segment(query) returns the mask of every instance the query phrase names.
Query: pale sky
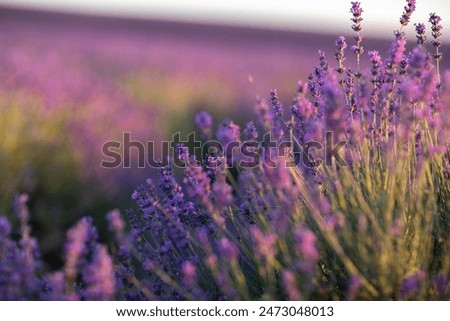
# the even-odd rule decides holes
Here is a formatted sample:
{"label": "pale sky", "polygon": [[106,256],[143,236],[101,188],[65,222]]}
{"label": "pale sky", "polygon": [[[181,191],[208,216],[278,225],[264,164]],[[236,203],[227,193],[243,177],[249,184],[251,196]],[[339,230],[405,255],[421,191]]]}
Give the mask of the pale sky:
{"label": "pale sky", "polygon": [[[315,31],[331,33],[350,33],[350,1],[346,0],[199,0],[0,0],[0,4],[18,7],[46,9],[54,10],[126,17],[153,18],[195,22],[238,25],[278,29]],[[364,11],[363,16],[363,28],[366,34],[376,34],[381,31],[383,36],[392,37],[392,31],[399,28],[398,21],[406,1],[402,0],[361,0]],[[450,42],[450,0],[417,0],[417,11],[413,14],[412,22],[426,22],[430,12],[435,12],[442,16],[445,42]],[[407,30],[409,34],[414,35],[412,23]]]}

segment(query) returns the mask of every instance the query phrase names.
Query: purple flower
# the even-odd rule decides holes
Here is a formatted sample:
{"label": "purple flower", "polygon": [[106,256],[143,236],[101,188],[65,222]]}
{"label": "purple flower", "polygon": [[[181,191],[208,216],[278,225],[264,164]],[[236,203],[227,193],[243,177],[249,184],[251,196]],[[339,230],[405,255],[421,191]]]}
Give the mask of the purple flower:
{"label": "purple flower", "polygon": [[[316,109],[320,108],[321,100],[321,91],[322,93],[321,87],[323,84],[323,80],[322,82],[319,78],[317,81],[314,81],[314,76],[315,75],[311,74],[308,77],[308,82],[307,84],[308,90],[310,94],[313,98],[313,104]],[[321,72],[319,69],[319,73],[318,77],[321,78]],[[317,67],[315,71],[318,71]]]}
{"label": "purple flower", "polygon": [[206,111],[202,111],[198,113],[197,113],[194,118],[196,124],[201,131],[205,138],[210,138],[212,130],[212,127],[213,123],[211,115],[207,112]]}
{"label": "purple flower", "polygon": [[0,242],[4,239],[8,237],[11,232],[11,227],[7,218],[2,216],[0,218]]}
{"label": "purple flower", "polygon": [[362,17],[361,17],[363,10],[360,5],[362,4],[359,2],[351,2],[352,6],[350,10],[350,14],[351,12],[353,16],[351,19],[352,23],[353,21],[352,29],[356,32],[358,32],[362,30],[361,25]]}
{"label": "purple flower", "polygon": [[247,141],[256,141],[256,140],[258,137],[258,133],[253,121],[249,121],[246,126],[243,132],[244,136],[244,137],[246,140]]}
{"label": "purple flower", "polygon": [[211,187],[210,184],[210,179],[208,175],[205,170],[201,167],[199,163],[196,163],[192,155],[191,157],[192,159],[191,164],[197,164],[186,167],[185,172],[186,177],[184,178],[183,182],[189,187],[188,191],[188,195],[192,198],[198,200],[203,206],[209,204],[209,199]]}
{"label": "purple flower", "polygon": [[441,272],[440,273],[436,275],[433,281],[435,287],[437,291],[439,299],[445,299],[446,294],[449,292],[450,277]]}
{"label": "purple flower", "polygon": [[275,116],[282,117],[283,115],[284,110],[283,106],[279,100],[276,89],[272,89],[270,93],[270,99],[272,106],[273,113]]}
{"label": "purple flower", "polygon": [[364,53],[364,49],[360,44],[362,41],[362,35],[358,35],[360,36],[355,37],[357,44],[351,46],[351,50],[357,55],[362,55],[360,54]]}
{"label": "purple flower", "polygon": [[197,282],[197,275],[196,268],[194,264],[188,261],[187,261],[183,263],[182,268],[183,281],[188,288],[194,288]]}
{"label": "purple flower", "polygon": [[265,263],[272,262],[275,257],[277,253],[276,244],[277,240],[277,236],[274,234],[266,234],[261,231],[258,227],[253,226],[249,229],[254,243],[254,249],[257,256],[262,258]]}
{"label": "purple flower", "polygon": [[215,198],[218,202],[219,204],[223,206],[230,205],[233,203],[233,199],[232,190],[231,186],[229,185],[225,182],[217,182],[212,185],[212,190],[214,194]]}
{"label": "purple flower", "polygon": [[277,189],[284,189],[282,190],[287,191],[292,187],[293,183],[292,177],[290,171],[290,167],[292,167],[292,163],[287,156],[287,151],[280,152],[280,154],[284,153],[284,155],[278,155],[278,152],[270,151],[266,150],[264,155],[265,159],[263,166],[265,176],[270,183],[272,188]]}
{"label": "purple flower", "polygon": [[[376,111],[375,106],[377,106],[379,100],[380,88],[384,80],[382,75],[383,69],[383,63],[378,51],[369,51],[368,54],[370,59],[371,65],[371,71],[372,77],[371,81],[373,85],[373,88],[371,93],[370,110],[374,115]],[[376,130],[374,127],[372,130]]]}
{"label": "purple flower", "polygon": [[304,124],[304,122],[312,118],[316,115],[316,110],[310,100],[306,98],[304,94],[300,94],[302,95],[298,95],[296,100],[291,108],[291,113],[299,123],[302,127]]}
{"label": "purple flower", "polygon": [[126,212],[128,219],[129,223],[131,227],[135,232],[135,233],[139,234],[140,230],[140,229],[137,216],[134,210],[130,209],[126,210]]}
{"label": "purple flower", "polygon": [[429,105],[433,102],[433,99],[436,92],[436,89],[438,85],[438,80],[435,75],[436,74],[431,71],[426,71],[422,77],[421,81],[422,81],[420,88],[421,89],[419,97],[423,99],[423,101]]}
{"label": "purple flower", "polygon": [[378,72],[382,66],[382,59],[380,56],[378,51],[374,50],[375,51],[369,51],[368,53],[372,66],[371,64],[371,68],[372,76],[377,76],[378,74]]}
{"label": "purple flower", "polygon": [[423,137],[421,127],[417,128],[415,136],[415,145],[416,155],[417,157],[421,156],[423,152],[422,147],[422,141]]}
{"label": "purple flower", "polygon": [[198,127],[202,129],[209,128],[211,128],[212,124],[212,118],[210,114],[206,111],[201,111],[195,115],[195,121]]}
{"label": "purple flower", "polygon": [[417,35],[416,36],[417,40],[417,44],[422,45],[424,45],[426,41],[426,37],[425,32],[426,29],[425,24],[421,23],[417,23],[419,24],[414,24]]}
{"label": "purple flower", "polygon": [[115,233],[119,234],[123,232],[125,228],[125,223],[122,218],[119,210],[115,209],[117,210],[110,211],[107,215],[108,224],[109,230]]}
{"label": "purple flower", "polygon": [[79,259],[87,252],[86,244],[88,240],[89,236],[89,231],[91,227],[91,219],[86,217],[80,220],[76,225],[67,232],[67,240],[65,246],[65,270],[66,278],[73,281],[78,271],[77,266]]}
{"label": "purple flower", "polygon": [[419,293],[421,289],[426,276],[425,271],[421,270],[419,270],[419,271],[415,273],[404,278],[401,284],[400,294],[403,299],[405,299],[411,296],[413,297]]}
{"label": "purple flower", "polygon": [[46,276],[46,292],[42,295],[42,299],[54,301],[59,300],[67,300],[71,298],[66,295],[66,282],[64,272],[58,271]]}
{"label": "purple flower", "polygon": [[28,195],[24,194],[20,194],[22,195],[19,195],[15,198],[14,203],[15,212],[19,220],[22,224],[26,224],[28,222],[29,216],[29,212],[28,208],[26,204],[28,201]]}
{"label": "purple flower", "polygon": [[[432,58],[430,54],[419,48],[414,48],[412,52],[410,53],[409,58],[409,66],[410,74],[414,75],[413,78],[407,79],[403,79],[410,82],[411,87],[418,87],[422,86],[422,78],[428,76],[433,68],[432,64],[433,64]],[[414,96],[421,97],[420,92],[416,92]]]}
{"label": "purple flower", "polygon": [[443,28],[441,24],[441,18],[435,13],[431,13],[430,16],[429,21],[431,24],[432,35],[433,39],[431,43],[436,48],[436,52],[437,53],[433,54],[434,59],[438,61],[442,59],[442,52],[439,51],[440,46],[441,48],[442,43],[440,40],[441,35],[442,35],[441,31]]}
{"label": "purple flower", "polygon": [[222,156],[208,156],[205,160],[205,168],[208,175],[212,183],[217,182],[224,182],[226,179],[226,174],[227,176],[225,169],[226,162],[224,157]]}
{"label": "purple flower", "polygon": [[398,65],[403,57],[404,52],[406,48],[406,38],[404,33],[400,32],[396,32],[395,36],[395,40],[392,43],[389,49],[389,62],[392,64]]}
{"label": "purple flower", "polygon": [[[181,187],[176,180],[174,176],[174,172],[171,166],[167,166],[159,168],[158,172],[160,176],[159,180],[158,185],[162,193],[161,192],[160,200],[167,206],[173,206],[179,208],[184,204],[184,194]],[[184,158],[180,156],[180,159],[184,159]],[[189,163],[184,165],[189,166]],[[187,155],[185,156],[189,159]]]}
{"label": "purple flower", "polygon": [[324,222],[324,227],[328,229],[337,231],[345,226],[345,219],[343,215],[339,214],[333,214],[326,218]]}
{"label": "purple flower", "polygon": [[[355,89],[354,80],[354,74],[349,68],[346,73],[346,77],[344,79],[344,91],[347,96],[347,108],[350,112],[351,116],[352,115],[358,110],[356,97],[354,93]],[[327,88],[327,96],[329,99],[330,97],[332,102],[336,102],[335,101],[334,97],[336,96],[332,86],[330,86],[325,88]],[[330,103],[330,105],[334,105],[334,103]]]}
{"label": "purple flower", "polygon": [[106,247],[102,245],[97,245],[93,257],[93,261],[87,268],[84,278],[87,285],[85,293],[88,300],[110,300],[113,298],[115,291],[115,276],[114,269],[111,257],[109,255]]}
{"label": "purple flower", "polygon": [[404,8],[404,12],[403,12],[401,17],[400,20],[401,25],[404,27],[409,23],[412,13],[415,11],[416,7],[416,0],[407,0],[407,4]]}
{"label": "purple flower", "polygon": [[341,75],[344,71],[343,67],[343,63],[345,60],[345,56],[344,52],[347,47],[347,45],[345,37],[341,36],[339,36],[335,42],[336,51],[335,52],[335,57],[339,64],[339,67],[335,70]]}
{"label": "purple flower", "polygon": [[239,159],[239,155],[233,154],[233,144],[238,144],[240,141],[240,127],[236,124],[229,120],[227,120],[220,123],[217,131],[216,136],[218,140],[222,145],[226,153],[220,156],[225,156],[227,160],[228,164],[233,165],[237,163]]}
{"label": "purple flower", "polygon": [[348,286],[346,300],[350,301],[356,299],[358,292],[361,287],[362,283],[359,277],[355,276],[352,276],[349,281],[348,284]]}
{"label": "purple flower", "polygon": [[399,67],[399,75],[401,76],[405,76],[407,73],[407,69],[409,65],[409,56],[403,56],[400,62]]}
{"label": "purple flower", "polygon": [[284,291],[287,295],[289,300],[293,301],[297,301],[302,300],[302,296],[296,284],[296,279],[295,274],[291,271],[287,269],[283,271],[281,275],[282,279],[282,283]]}
{"label": "purple flower", "polygon": [[183,144],[177,144],[176,149],[177,154],[178,158],[182,164],[183,165],[185,165],[189,163],[189,148]]}
{"label": "purple flower", "polygon": [[269,107],[266,100],[262,99],[259,95],[256,99],[257,102],[255,108],[258,115],[257,120],[259,125],[263,127],[265,131],[269,131],[271,126],[271,114],[269,110]]}
{"label": "purple flower", "polygon": [[[328,63],[326,60],[325,56],[325,52],[321,50],[319,50],[318,53],[320,65],[321,70],[325,73],[327,73],[329,70]],[[299,83],[298,85],[299,91],[303,90],[302,89],[302,87]]]}
{"label": "purple flower", "polygon": [[314,233],[310,230],[306,228],[298,228],[295,233],[296,246],[296,250],[308,261],[312,263],[316,263],[319,258],[319,253],[316,246],[316,237]]}
{"label": "purple flower", "polygon": [[222,238],[219,243],[219,247],[220,253],[221,254],[223,255],[224,259],[230,261],[237,260],[239,255],[239,250],[234,243],[232,243],[229,239],[225,238]]}
{"label": "purple flower", "polygon": [[216,134],[217,139],[225,146],[232,142],[239,142],[240,140],[240,130],[239,126],[231,121],[227,120],[229,121],[225,121],[220,124]]}

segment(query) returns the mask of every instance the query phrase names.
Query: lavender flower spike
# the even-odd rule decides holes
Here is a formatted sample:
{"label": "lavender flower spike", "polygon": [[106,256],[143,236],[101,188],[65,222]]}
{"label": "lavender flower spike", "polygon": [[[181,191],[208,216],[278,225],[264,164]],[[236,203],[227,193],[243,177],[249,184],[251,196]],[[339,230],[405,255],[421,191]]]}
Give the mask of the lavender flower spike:
{"label": "lavender flower spike", "polygon": [[351,48],[357,57],[358,70],[357,71],[355,75],[359,78],[361,77],[360,66],[360,56],[364,51],[363,47],[361,45],[363,39],[363,35],[360,34],[361,29],[362,31],[361,23],[363,19],[361,17],[363,10],[360,5],[360,2],[352,2],[352,6],[350,11],[354,17],[350,20],[353,22],[352,29],[357,33],[354,37],[355,41],[355,46],[354,44]]}
{"label": "lavender flower spike", "polygon": [[431,23],[432,35],[433,39],[431,42],[432,44],[435,48],[435,52],[433,55],[434,60],[435,58],[436,64],[436,68],[438,83],[438,87],[440,87],[441,80],[440,79],[440,68],[439,63],[442,58],[443,55],[439,48],[443,45],[440,39],[440,38],[442,34],[441,31],[443,28],[441,24],[441,18],[435,13],[431,13],[430,15],[429,22]]}
{"label": "lavender flower spike", "polygon": [[421,45],[422,46],[425,44],[426,40],[425,30],[426,30],[425,24],[421,23],[417,23],[419,24],[415,24],[415,27],[417,35],[416,36],[417,40],[417,44]]}
{"label": "lavender flower spike", "polygon": [[1,243],[2,239],[8,237],[11,232],[11,227],[7,218],[2,216],[1,218],[0,216],[0,241]]}
{"label": "lavender flower spike", "polygon": [[282,105],[278,98],[277,91],[276,89],[270,91],[270,98],[272,105],[274,115],[282,117],[283,113],[284,110]]}
{"label": "lavender flower spike", "polygon": [[338,63],[339,63],[339,67],[335,70],[340,74],[344,73],[343,64],[344,60],[345,62],[345,57],[344,52],[347,47],[347,45],[345,37],[341,36],[339,36],[335,42],[336,49],[335,53],[335,57]]}
{"label": "lavender flower spike", "polygon": [[114,296],[115,290],[115,275],[112,260],[108,253],[107,248],[102,245],[97,245],[94,255],[93,262],[88,266],[85,277],[85,280],[87,284],[86,295],[89,300],[110,300]]}
{"label": "lavender flower spike", "polygon": [[433,39],[431,43],[436,49],[436,53],[433,55],[434,59],[438,61],[442,59],[442,52],[439,52],[439,48],[441,47],[442,43],[440,40],[441,35],[442,35],[441,31],[443,28],[441,24],[441,20],[440,16],[435,13],[431,13],[430,15],[429,22],[431,23],[432,35]]}
{"label": "lavender flower spike", "polygon": [[189,288],[194,288],[197,282],[197,275],[196,268],[194,264],[188,261],[187,261],[183,263],[182,268],[182,272],[183,278],[185,285]]}
{"label": "lavender flower spike", "polygon": [[374,50],[375,51],[369,51],[368,54],[370,59],[371,65],[371,72],[373,77],[377,77],[379,74],[379,70],[381,69],[382,65],[382,59],[378,51]]}
{"label": "lavender flower spike", "polygon": [[201,130],[202,134],[205,138],[210,138],[212,132],[212,128],[213,122],[211,115],[209,113],[205,111],[200,111],[202,112],[197,113],[194,118],[196,124],[199,128]]}
{"label": "lavender flower spike", "polygon": [[220,241],[219,246],[221,252],[226,259],[227,260],[232,261],[237,259],[239,255],[239,251],[235,244],[230,241],[226,238],[222,238]]}
{"label": "lavender flower spike", "polygon": [[362,4],[359,2],[351,2],[352,6],[350,10],[350,13],[352,13],[353,17],[351,20],[354,24],[352,25],[352,29],[356,32],[358,32],[362,30],[361,25],[362,17],[361,17],[363,10],[360,5]]}
{"label": "lavender flower spike", "polygon": [[26,224],[28,222],[29,216],[29,212],[28,208],[26,204],[28,201],[28,195],[26,194],[21,194],[14,198],[14,206],[16,214],[19,220],[22,224]]}
{"label": "lavender flower spike", "polygon": [[217,182],[212,185],[212,190],[218,203],[221,205],[231,205],[233,201],[232,190],[231,186],[229,185],[225,182]]}
{"label": "lavender flower spike", "polygon": [[314,263],[319,259],[319,254],[316,245],[316,237],[314,233],[310,230],[306,228],[300,228],[295,232],[296,240],[296,248],[299,253],[302,254],[305,259]]}
{"label": "lavender flower spike", "polygon": [[117,209],[111,211],[107,214],[108,226],[109,230],[115,233],[121,233],[124,231],[125,227],[125,223],[122,218],[119,210]]}
{"label": "lavender flower spike", "polygon": [[302,296],[296,285],[295,275],[292,271],[288,270],[284,270],[281,275],[284,292],[287,294],[289,300],[291,300],[295,301],[302,300]]}
{"label": "lavender flower spike", "polygon": [[390,63],[396,65],[398,65],[402,59],[406,48],[406,38],[404,33],[402,32],[396,32],[395,34],[395,38],[391,45],[389,49]]}
{"label": "lavender flower spike", "polygon": [[258,137],[258,133],[253,121],[249,121],[246,125],[246,126],[243,132],[244,136],[244,138],[248,141],[255,141]]}
{"label": "lavender flower spike", "polygon": [[416,0],[407,0],[407,3],[405,7],[404,6],[404,11],[400,19],[400,22],[402,26],[403,27],[407,26],[407,25],[410,21],[411,16],[414,11],[415,11],[416,7]]}
{"label": "lavender flower spike", "polygon": [[67,241],[65,249],[66,253],[65,272],[67,280],[74,280],[76,276],[77,272],[77,264],[80,258],[86,250],[86,243],[88,239],[89,235],[89,231],[91,224],[91,220],[85,217],[80,220],[77,225],[68,231],[67,236]]}
{"label": "lavender flower spike", "polygon": [[406,299],[408,296],[417,294],[420,290],[423,284],[425,277],[425,273],[423,270],[419,270],[419,271],[415,273],[404,278],[401,285],[400,292],[402,299]]}

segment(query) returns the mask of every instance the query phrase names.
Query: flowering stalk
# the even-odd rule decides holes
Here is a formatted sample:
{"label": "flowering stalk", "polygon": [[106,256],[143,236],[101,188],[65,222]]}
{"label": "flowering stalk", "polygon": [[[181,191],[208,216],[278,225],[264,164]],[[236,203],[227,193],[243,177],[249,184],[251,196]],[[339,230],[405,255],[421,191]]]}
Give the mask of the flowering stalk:
{"label": "flowering stalk", "polygon": [[[336,70],[339,76],[339,83],[342,89],[345,91],[345,87],[344,72],[346,71],[343,64],[346,58],[345,57],[345,50],[347,47],[347,45],[345,37],[341,36],[339,36],[335,42],[335,46],[336,48],[335,53],[335,57],[338,63],[338,68],[337,66]],[[349,100],[347,94],[345,97],[347,105],[349,104]]]}
{"label": "flowering stalk", "polygon": [[416,36],[417,40],[417,44],[419,45],[424,49],[426,38],[425,32],[426,28],[425,24],[421,23],[417,23],[419,24],[415,24],[415,27],[417,35]]}
{"label": "flowering stalk", "polygon": [[350,12],[354,16],[350,19],[353,23],[352,28],[356,33],[355,37],[354,37],[356,44],[352,47],[352,51],[356,54],[357,60],[357,70],[355,74],[358,80],[361,76],[360,65],[360,57],[364,50],[361,45],[363,38],[360,32],[362,31],[361,23],[363,19],[362,16],[363,9],[361,7],[361,2],[352,2],[352,6]]}
{"label": "flowering stalk", "polygon": [[431,24],[432,35],[433,39],[431,43],[435,48],[435,52],[433,55],[434,60],[435,58],[436,64],[436,68],[438,83],[439,87],[441,83],[440,78],[440,67],[439,63],[442,58],[442,52],[440,52],[440,47],[442,46],[442,42],[440,40],[440,36],[442,35],[441,31],[443,28],[441,24],[441,20],[440,16],[435,13],[431,13],[430,16],[429,21]]}
{"label": "flowering stalk", "polygon": [[404,6],[404,11],[401,16],[400,19],[401,26],[402,29],[407,26],[410,21],[411,16],[414,11],[415,11],[416,7],[416,0],[408,0],[406,1],[407,3],[405,7]]}

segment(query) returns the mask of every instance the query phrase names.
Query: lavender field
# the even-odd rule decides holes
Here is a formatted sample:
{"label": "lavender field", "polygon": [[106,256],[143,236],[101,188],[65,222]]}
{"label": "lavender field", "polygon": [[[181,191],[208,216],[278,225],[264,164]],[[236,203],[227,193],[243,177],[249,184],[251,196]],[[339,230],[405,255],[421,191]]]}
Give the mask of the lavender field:
{"label": "lavender field", "polygon": [[[289,98],[298,76],[306,74],[308,63],[313,64],[315,50],[303,44],[290,44],[298,35],[249,30],[158,22],[138,21],[3,9],[0,21],[1,31],[0,87],[2,92],[2,160],[0,210],[11,212],[11,199],[19,191],[29,194],[37,232],[42,240],[44,252],[56,250],[62,244],[65,230],[76,218],[88,214],[102,216],[112,208],[130,206],[129,194],[144,178],[155,174],[151,169],[137,169],[137,162],[133,161],[132,169],[101,169],[102,145],[107,141],[120,140],[124,132],[129,132],[134,140],[158,142],[179,131],[186,132],[194,129],[193,114],[200,109],[209,109],[217,116],[248,118],[252,116],[257,94],[266,95],[270,88],[286,86],[284,93]],[[299,61],[298,55],[303,53],[312,59]],[[308,43],[321,43],[312,36],[308,36]],[[281,38],[267,45],[266,37]]]}
{"label": "lavender field", "polygon": [[[341,10],[348,13],[350,37],[168,22],[98,17],[4,9],[0,11],[0,249],[0,300],[450,300],[450,80],[448,44],[440,41],[444,30],[438,13],[431,13],[427,22],[414,20],[416,1],[408,0],[390,41],[364,38],[364,12],[359,2],[351,2]],[[140,166],[139,147],[131,152],[131,167],[124,166],[125,150],[108,154],[121,158],[119,164],[105,167],[105,143],[122,143],[126,132],[137,142],[154,142],[156,166]],[[199,141],[173,144],[170,156],[164,152],[161,141],[173,142],[172,136],[180,132],[183,139],[194,130]]]}

